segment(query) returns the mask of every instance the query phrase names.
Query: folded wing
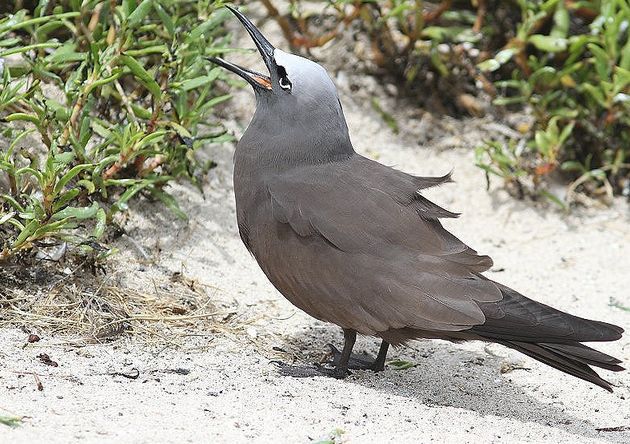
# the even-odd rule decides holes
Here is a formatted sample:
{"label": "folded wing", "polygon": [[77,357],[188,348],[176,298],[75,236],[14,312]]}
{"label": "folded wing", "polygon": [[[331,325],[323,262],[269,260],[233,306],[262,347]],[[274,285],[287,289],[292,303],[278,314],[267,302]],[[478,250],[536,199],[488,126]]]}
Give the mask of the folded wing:
{"label": "folded wing", "polygon": [[[282,237],[282,242],[274,243],[280,251],[258,253],[268,256],[261,264],[273,283],[299,307],[319,318],[369,334],[394,328],[411,328],[453,331],[466,329],[486,322],[478,303],[498,301],[502,297],[497,285],[478,274],[493,265],[489,257],[481,256],[443,228],[438,218],[457,216],[430,202],[419,194],[418,190],[449,181],[449,176],[438,178],[415,177],[392,169],[358,156],[346,161],[306,167],[274,176],[267,184],[273,218],[282,226],[276,234]],[[268,266],[273,261],[280,262],[290,260],[290,266]],[[273,270],[284,270],[282,275]]]}

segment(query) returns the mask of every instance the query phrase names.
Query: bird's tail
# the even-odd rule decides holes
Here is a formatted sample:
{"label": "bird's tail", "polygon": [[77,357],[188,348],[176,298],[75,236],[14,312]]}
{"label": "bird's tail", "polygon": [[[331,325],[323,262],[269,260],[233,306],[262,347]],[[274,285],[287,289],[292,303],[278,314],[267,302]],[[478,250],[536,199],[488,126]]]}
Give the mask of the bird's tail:
{"label": "bird's tail", "polygon": [[521,352],[535,359],[559,370],[597,385],[611,392],[613,391],[610,383],[599,376],[590,366],[597,367],[612,371],[621,371],[625,369],[619,365],[622,361],[577,342],[564,344],[554,343],[535,343],[515,341],[493,340],[496,342]]}
{"label": "bird's tail", "polygon": [[537,360],[564,372],[597,385],[612,392],[611,384],[600,377],[590,366],[597,367],[612,371],[621,371],[625,369],[619,365],[620,360],[582,344],[582,342],[602,342],[619,340],[623,332],[622,328],[608,323],[581,318],[558,310],[530,299],[507,287],[497,284],[501,290],[504,297],[500,302],[480,304],[486,318],[486,322],[469,330],[486,340],[496,342],[517,350]]}

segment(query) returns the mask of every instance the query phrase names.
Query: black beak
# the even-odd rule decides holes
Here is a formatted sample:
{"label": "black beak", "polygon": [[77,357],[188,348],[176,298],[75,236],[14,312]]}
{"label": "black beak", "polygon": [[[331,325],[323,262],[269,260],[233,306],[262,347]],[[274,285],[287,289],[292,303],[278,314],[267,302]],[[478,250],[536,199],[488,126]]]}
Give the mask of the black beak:
{"label": "black beak", "polygon": [[[273,54],[275,49],[270,43],[254,25],[249,19],[236,9],[226,5],[226,7],[238,18],[252,38],[262,57],[265,64],[271,73],[275,66]],[[209,57],[208,60],[221,66],[243,78],[255,88],[253,89],[261,88],[267,90],[273,89],[270,77],[239,66],[229,62],[221,58],[213,57]]]}

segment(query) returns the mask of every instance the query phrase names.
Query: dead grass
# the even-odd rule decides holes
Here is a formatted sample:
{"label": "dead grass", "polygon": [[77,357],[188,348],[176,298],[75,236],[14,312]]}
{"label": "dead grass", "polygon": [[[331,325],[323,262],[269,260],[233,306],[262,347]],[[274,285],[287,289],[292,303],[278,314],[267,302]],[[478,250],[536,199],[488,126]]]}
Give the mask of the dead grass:
{"label": "dead grass", "polygon": [[0,327],[18,327],[29,333],[42,332],[53,334],[74,336],[79,342],[94,343],[105,342],[129,335],[140,336],[143,340],[165,342],[177,346],[182,345],[182,338],[200,331],[207,333],[239,333],[249,323],[236,316],[236,303],[217,302],[219,289],[203,285],[178,273],[174,274],[160,283],[153,283],[152,287],[140,290],[112,283],[113,279],[107,276],[97,276],[66,270],[66,274],[57,271],[59,267],[48,269],[44,266],[39,269],[17,267],[0,269]]}

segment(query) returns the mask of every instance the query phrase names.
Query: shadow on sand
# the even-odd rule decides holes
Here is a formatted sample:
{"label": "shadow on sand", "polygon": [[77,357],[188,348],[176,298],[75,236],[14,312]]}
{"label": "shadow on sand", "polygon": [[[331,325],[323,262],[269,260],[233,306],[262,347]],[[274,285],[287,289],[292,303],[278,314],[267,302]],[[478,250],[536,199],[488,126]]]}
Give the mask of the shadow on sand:
{"label": "shadow on sand", "polygon": [[[567,412],[561,400],[546,403],[531,395],[537,388],[526,389],[512,382],[511,377],[518,378],[517,372],[501,375],[500,368],[511,359],[493,354],[491,348],[484,351],[471,351],[446,341],[415,341],[408,347],[391,350],[388,359],[402,359],[416,363],[415,367],[405,370],[395,370],[389,365],[384,372],[355,371],[344,382],[359,385],[391,395],[414,399],[427,406],[451,407],[475,412],[480,415],[517,420],[525,423],[532,422],[581,437],[612,442],[630,442],[630,432],[625,431],[609,433],[597,431],[603,425],[595,425],[589,419],[575,416]],[[335,335],[335,327],[306,330],[297,334],[285,337],[287,346],[295,350],[307,350],[303,356],[298,355],[303,362],[314,362],[318,359],[312,354],[326,349],[327,342],[341,345],[340,334]],[[355,348],[356,353],[368,352],[375,353],[378,349],[377,341],[362,339]],[[545,383],[554,384],[559,373],[549,367],[549,378]],[[619,400],[603,391],[597,396],[610,396],[613,402]],[[588,402],[581,399],[575,402]]]}

